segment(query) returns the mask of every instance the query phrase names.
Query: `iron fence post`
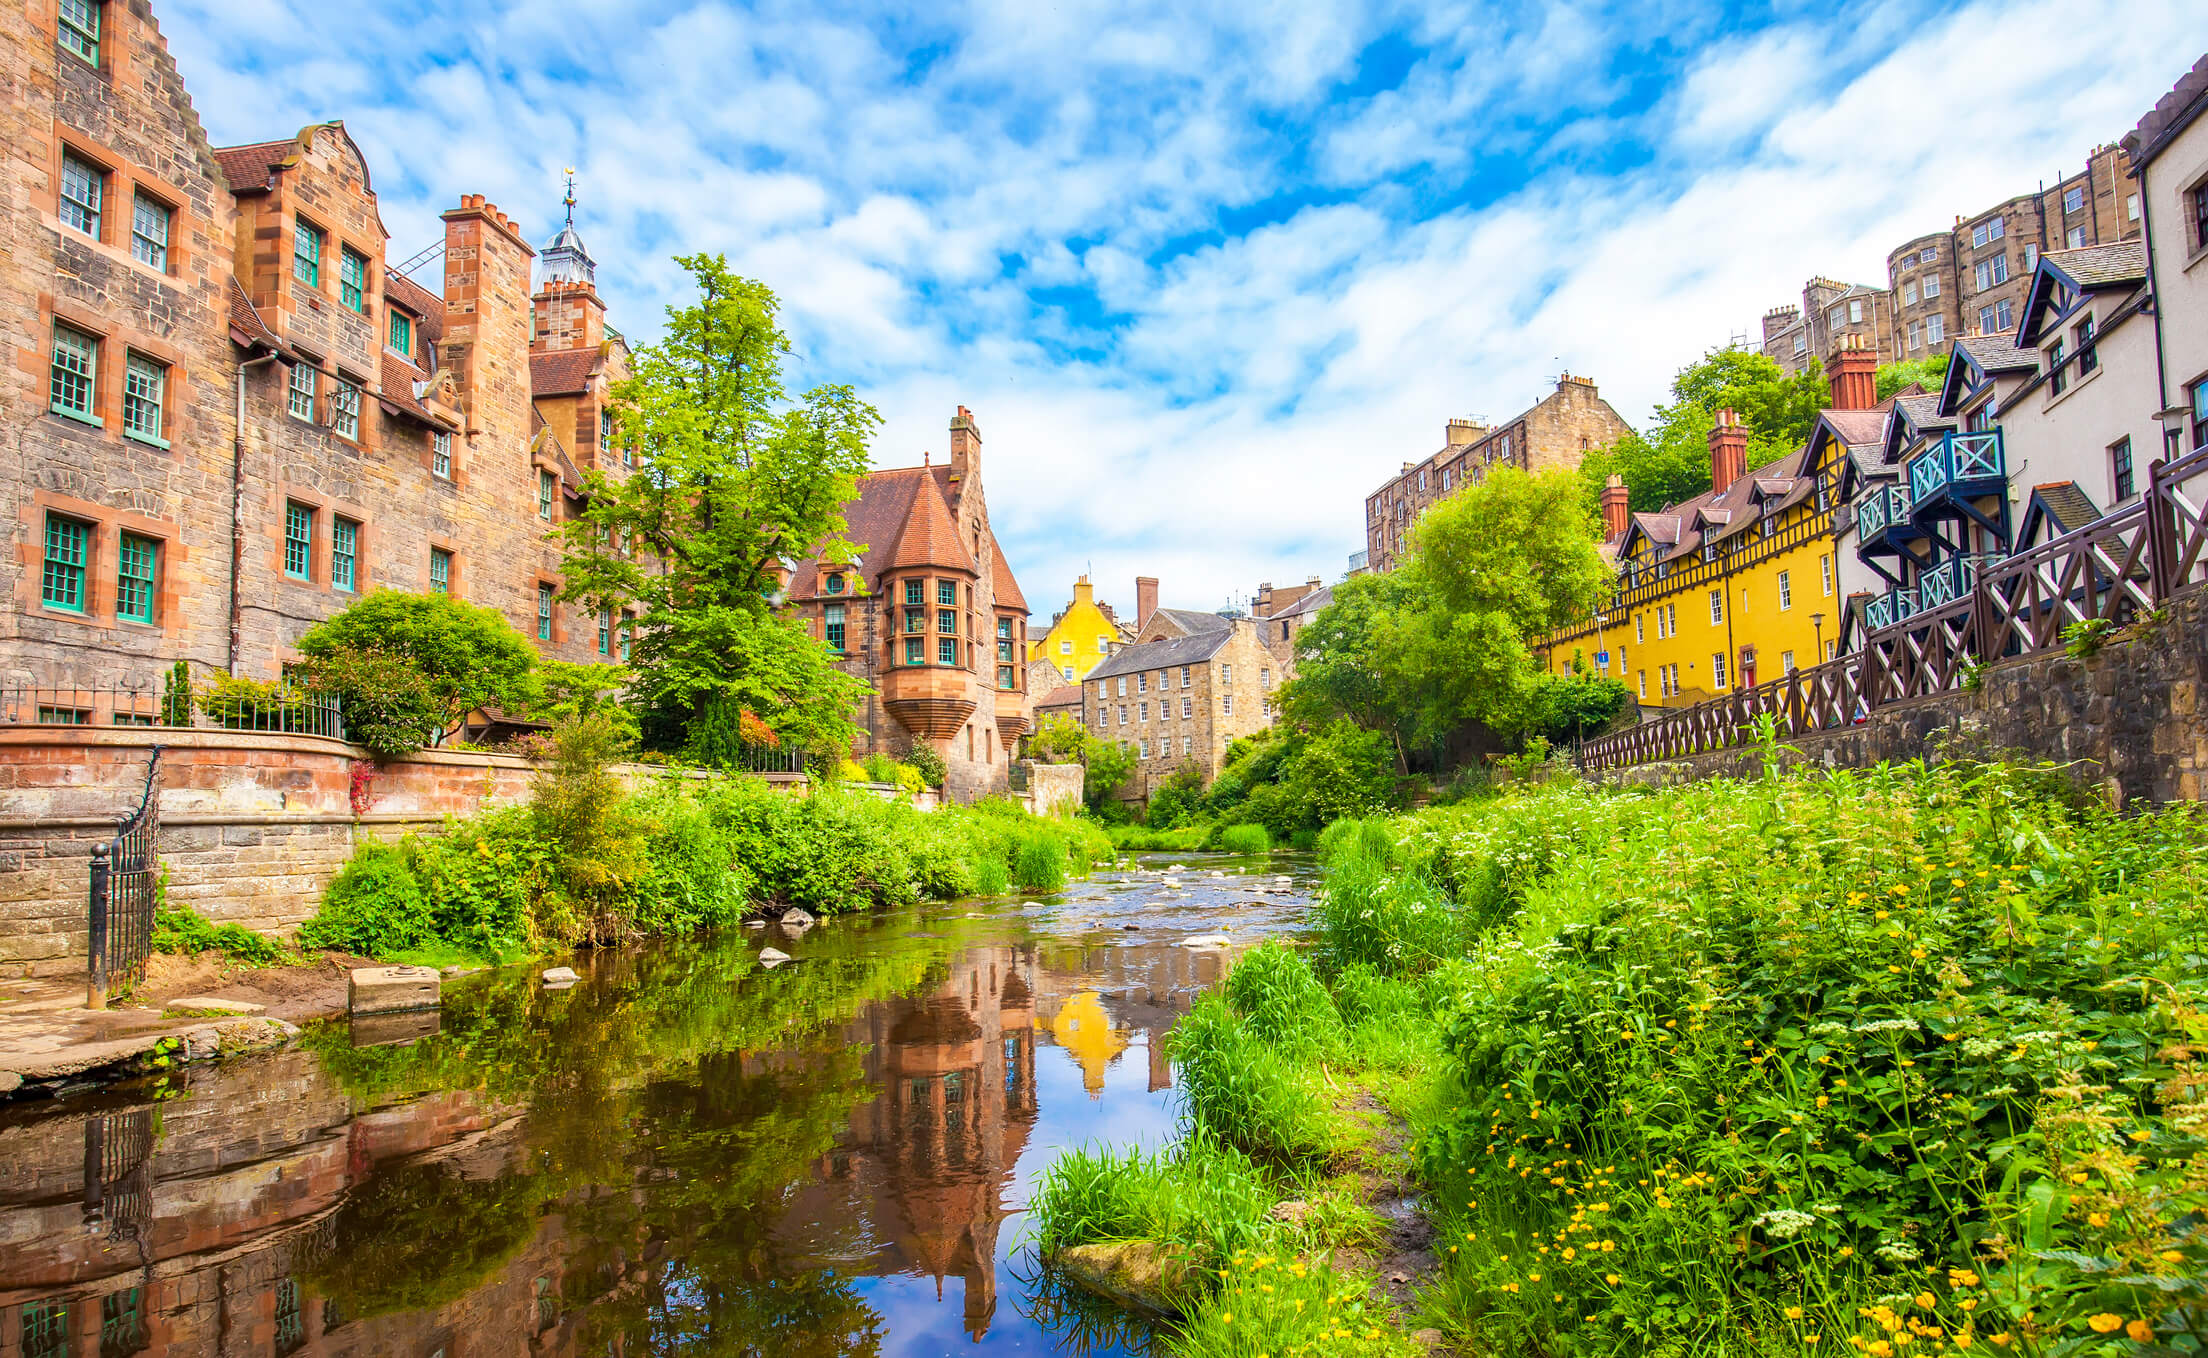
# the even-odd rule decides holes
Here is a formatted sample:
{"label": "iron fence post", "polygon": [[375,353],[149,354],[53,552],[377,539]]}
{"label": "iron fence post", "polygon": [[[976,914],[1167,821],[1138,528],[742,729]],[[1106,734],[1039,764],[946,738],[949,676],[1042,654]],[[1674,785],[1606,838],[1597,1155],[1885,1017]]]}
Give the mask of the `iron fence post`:
{"label": "iron fence post", "polygon": [[94,1010],[105,1009],[108,984],[106,957],[109,931],[110,877],[110,844],[102,841],[93,845],[90,869],[88,920],[88,965],[89,975],[87,1007]]}

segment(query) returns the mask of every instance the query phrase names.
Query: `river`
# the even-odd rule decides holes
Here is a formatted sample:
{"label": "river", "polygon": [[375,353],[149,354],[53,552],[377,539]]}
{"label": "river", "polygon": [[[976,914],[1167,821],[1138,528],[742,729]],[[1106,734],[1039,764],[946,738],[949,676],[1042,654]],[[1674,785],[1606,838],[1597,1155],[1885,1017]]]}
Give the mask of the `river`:
{"label": "river", "polygon": [[[1239,946],[1298,928],[1312,882],[1307,860],[1191,856],[1103,872],[1050,896],[832,919],[798,936],[756,927],[690,945],[583,954],[575,987],[546,989],[531,966],[451,981],[440,1013],[314,1026],[293,1048],[0,1112],[0,1351],[28,1358],[145,1355],[770,1355],[1139,1354],[1148,1336],[1040,1278],[1022,1230],[1028,1193],[1057,1154],[1079,1144],[1159,1145],[1173,1133],[1172,1071],[1161,1039],[1226,963],[1222,951],[1179,946],[1187,936],[1226,931]],[[794,959],[770,970],[756,960],[769,943]]]}

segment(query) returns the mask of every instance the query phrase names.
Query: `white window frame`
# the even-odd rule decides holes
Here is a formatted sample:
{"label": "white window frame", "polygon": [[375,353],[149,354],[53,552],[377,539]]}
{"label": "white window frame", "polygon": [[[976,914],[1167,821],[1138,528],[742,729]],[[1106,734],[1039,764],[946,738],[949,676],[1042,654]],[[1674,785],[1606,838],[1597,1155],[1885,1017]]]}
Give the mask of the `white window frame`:
{"label": "white window frame", "polygon": [[1777,581],[1780,611],[1785,611],[1791,609],[1791,593],[1790,570],[1782,570],[1777,573]]}

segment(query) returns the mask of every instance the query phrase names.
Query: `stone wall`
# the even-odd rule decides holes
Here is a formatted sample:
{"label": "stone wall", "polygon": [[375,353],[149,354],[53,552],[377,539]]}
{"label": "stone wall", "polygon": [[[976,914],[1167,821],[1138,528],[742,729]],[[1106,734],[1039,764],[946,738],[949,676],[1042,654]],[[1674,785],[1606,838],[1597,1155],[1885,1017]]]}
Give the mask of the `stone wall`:
{"label": "stone wall", "polygon": [[[357,747],[320,737],[222,731],[0,726],[0,976],[60,974],[82,970],[86,946],[86,894],[91,851],[139,801],[152,744],[162,743],[160,859],[169,872],[168,897],[215,920],[286,933],[314,912],[329,881],[363,841],[438,829],[448,817],[519,803],[527,798],[534,766],[517,756],[433,750],[378,764]],[[623,769],[634,780],[663,776],[665,771],[638,765]],[[355,770],[363,780],[355,803]]]}
{"label": "stone wall", "polygon": [[[2208,783],[2208,717],[2200,700],[2208,681],[2208,593],[2197,590],[2170,599],[2162,623],[2085,659],[2059,651],[2006,661],[1984,669],[1977,688],[1880,707],[1856,725],[1789,738],[1801,761],[1833,768],[1862,768],[1919,758],[2014,756],[2069,764],[2078,780],[2103,787],[2113,802],[2200,800]],[[1603,782],[1654,785],[1718,776],[1751,776],[1761,771],[1761,758],[1753,748],[1736,748],[1594,775]]]}
{"label": "stone wall", "polygon": [[1034,814],[1047,815],[1079,811],[1083,803],[1085,767],[1078,764],[1048,764],[1030,761],[1026,765],[1028,776],[1027,806]]}

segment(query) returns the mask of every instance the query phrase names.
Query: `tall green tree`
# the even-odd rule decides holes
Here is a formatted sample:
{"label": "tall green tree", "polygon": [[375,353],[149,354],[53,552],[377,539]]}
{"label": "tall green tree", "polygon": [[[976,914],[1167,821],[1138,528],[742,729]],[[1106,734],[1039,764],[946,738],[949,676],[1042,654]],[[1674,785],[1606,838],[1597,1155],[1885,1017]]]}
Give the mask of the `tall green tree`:
{"label": "tall green tree", "polygon": [[1943,387],[1951,355],[1947,353],[1934,353],[1918,359],[1899,361],[1880,365],[1875,372],[1876,396],[1881,401],[1898,394],[1914,383],[1928,393],[1938,393]]}
{"label": "tall green tree", "polygon": [[1748,462],[1751,468],[1785,455],[1805,441],[1818,413],[1829,403],[1829,385],[1816,361],[1800,375],[1788,376],[1776,361],[1758,351],[1718,347],[1678,372],[1671,385],[1671,401],[1658,405],[1647,430],[1628,434],[1607,448],[1590,453],[1582,464],[1583,492],[1590,505],[1599,506],[1600,489],[1613,472],[1625,480],[1632,512],[1653,512],[1711,489],[1708,437],[1720,409],[1734,409],[1749,432]]}
{"label": "tall green tree", "polygon": [[773,292],[763,283],[734,275],[719,254],[677,257],[696,289],[690,302],[668,308],[664,339],[634,353],[631,374],[611,394],[622,438],[642,452],[638,469],[622,481],[592,472],[584,515],[564,527],[566,598],[637,615],[631,659],[650,743],[679,747],[690,724],[715,709],[752,710],[779,734],[816,751],[840,753],[857,733],[851,715],[867,693],[864,683],[841,672],[826,647],[777,611],[778,566],[813,554],[834,563],[856,560],[843,512],[868,464],[868,442],[881,417],[847,385],[817,386],[792,401],[785,388],[782,362],[790,350]]}
{"label": "tall green tree", "polygon": [[1597,524],[1570,472],[1533,475],[1506,467],[1425,512],[1416,526],[1407,563],[1388,577],[1347,581],[1328,608],[1298,637],[1298,676],[1283,699],[1290,718],[1316,729],[1341,716],[1390,738],[1402,769],[1413,752],[1432,751],[1469,721],[1509,734],[1522,733],[1540,720],[1540,667],[1530,642],[1583,613],[1608,592],[1613,574],[1597,549]]}

